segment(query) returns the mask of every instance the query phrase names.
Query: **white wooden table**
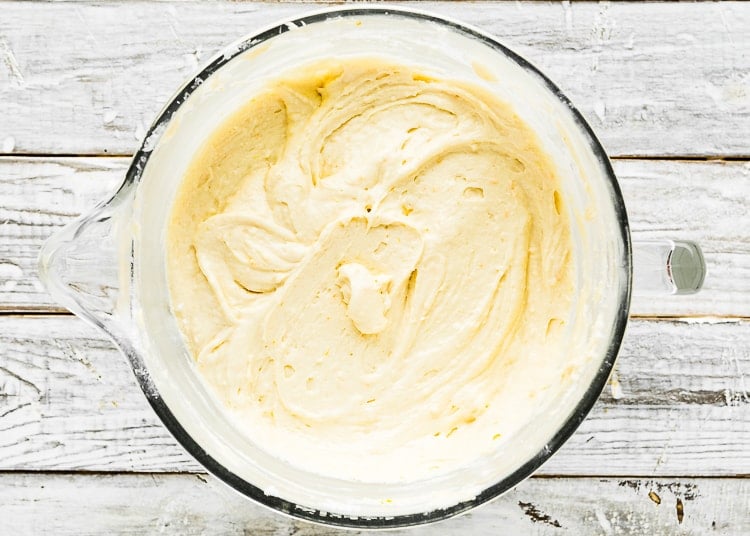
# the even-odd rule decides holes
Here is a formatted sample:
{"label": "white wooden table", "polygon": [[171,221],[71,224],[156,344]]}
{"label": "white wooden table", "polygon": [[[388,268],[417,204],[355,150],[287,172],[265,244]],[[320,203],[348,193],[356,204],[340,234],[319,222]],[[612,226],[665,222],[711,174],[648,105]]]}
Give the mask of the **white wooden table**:
{"label": "white wooden table", "polygon": [[[494,502],[470,514],[414,533],[427,534],[750,534],[750,4],[622,4],[428,3],[419,6],[459,18],[491,33],[544,70],[581,109],[611,155],[625,195],[634,236],[695,239],[704,247],[709,271],[704,292],[689,298],[637,300],[613,380],[579,431],[537,475]],[[289,520],[246,501],[214,482],[172,439],[149,408],[126,363],[103,335],[55,305],[35,277],[38,247],[49,234],[97,202],[118,184],[145,128],[176,87],[203,61],[228,42],[282,17],[306,12],[311,5],[266,3],[100,2],[40,3],[0,2],[0,463],[0,534],[104,534],[165,532],[183,534],[330,534],[336,531]]]}

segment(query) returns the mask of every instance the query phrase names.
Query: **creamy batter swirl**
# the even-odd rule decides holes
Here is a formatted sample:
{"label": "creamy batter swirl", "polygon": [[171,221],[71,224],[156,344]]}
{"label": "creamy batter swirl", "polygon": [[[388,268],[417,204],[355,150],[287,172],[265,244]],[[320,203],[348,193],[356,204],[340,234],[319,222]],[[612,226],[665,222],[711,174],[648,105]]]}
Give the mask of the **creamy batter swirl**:
{"label": "creamy batter swirl", "polygon": [[483,89],[460,81],[437,78],[385,60],[357,58],[317,63],[279,78],[223,123],[195,157],[175,199],[168,234],[168,269],[173,308],[199,371],[248,436],[270,452],[294,464],[329,476],[368,481],[414,480],[454,469],[502,446],[529,419],[534,405],[567,376],[565,345],[573,291],[570,229],[555,170],[532,131],[511,109]]}

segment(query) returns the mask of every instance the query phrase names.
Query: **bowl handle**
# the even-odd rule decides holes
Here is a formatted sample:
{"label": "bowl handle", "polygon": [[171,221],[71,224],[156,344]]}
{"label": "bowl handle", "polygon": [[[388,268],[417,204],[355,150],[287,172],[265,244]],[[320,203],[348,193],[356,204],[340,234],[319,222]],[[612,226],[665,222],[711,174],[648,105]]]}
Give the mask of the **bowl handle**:
{"label": "bowl handle", "polygon": [[665,240],[633,240],[633,293],[639,296],[648,296],[670,294],[694,294],[702,288],[706,273],[705,261],[701,250],[697,243],[687,241]]}

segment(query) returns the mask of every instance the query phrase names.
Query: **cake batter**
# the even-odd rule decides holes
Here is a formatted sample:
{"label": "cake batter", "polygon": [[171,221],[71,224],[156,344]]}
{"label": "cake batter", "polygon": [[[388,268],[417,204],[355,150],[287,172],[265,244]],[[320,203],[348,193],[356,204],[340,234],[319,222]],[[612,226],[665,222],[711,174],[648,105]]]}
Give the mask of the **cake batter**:
{"label": "cake batter", "polygon": [[508,106],[477,85],[435,76],[381,58],[322,61],[279,77],[222,124],[193,159],[173,205],[168,232],[167,260],[172,306],[198,370],[247,436],[271,453],[308,470],[337,478],[377,482],[412,481],[453,470],[497,449],[531,418],[546,393],[572,373],[565,342],[574,289],[569,220],[553,164],[528,126]]}

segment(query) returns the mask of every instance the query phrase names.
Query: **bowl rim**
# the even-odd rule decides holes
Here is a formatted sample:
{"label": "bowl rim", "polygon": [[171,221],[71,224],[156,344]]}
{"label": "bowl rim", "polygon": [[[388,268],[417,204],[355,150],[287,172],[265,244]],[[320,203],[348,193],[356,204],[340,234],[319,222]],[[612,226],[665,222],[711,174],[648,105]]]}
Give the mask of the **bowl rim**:
{"label": "bowl rim", "polygon": [[132,346],[116,338],[118,344],[129,359],[139,384],[153,410],[177,442],[210,473],[232,489],[266,507],[298,519],[329,526],[363,529],[390,529],[432,523],[450,518],[479,506],[505,493],[530,476],[568,440],[589,413],[607,383],[623,338],[629,315],[632,281],[632,249],[628,219],[621,191],[607,154],[591,128],[580,112],[553,82],[531,63],[502,44],[494,37],[477,28],[444,16],[417,9],[396,7],[372,6],[338,7],[316,10],[300,16],[285,18],[254,33],[246,35],[218,52],[170,98],[167,105],[160,111],[144,137],[142,144],[134,155],[123,182],[114,197],[125,194],[140,181],[154,146],[153,139],[158,137],[177,110],[206,79],[237,56],[270,39],[300,26],[323,22],[334,17],[396,16],[441,25],[466,37],[478,40],[533,74],[568,108],[604,172],[609,186],[614,210],[619,226],[619,240],[622,245],[623,257],[621,265],[624,269],[626,280],[619,290],[619,306],[612,328],[612,337],[606,353],[591,383],[571,414],[543,449],[510,474],[476,495],[473,499],[459,502],[451,506],[420,513],[389,516],[355,516],[310,508],[266,493],[229,470],[202,448],[181,425],[155,387],[140,357]]}

